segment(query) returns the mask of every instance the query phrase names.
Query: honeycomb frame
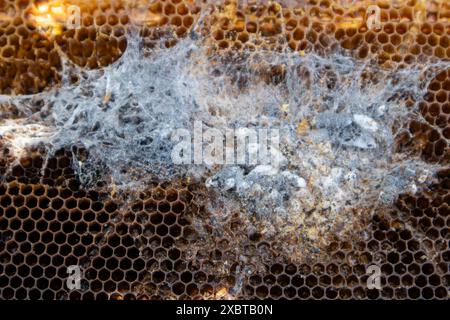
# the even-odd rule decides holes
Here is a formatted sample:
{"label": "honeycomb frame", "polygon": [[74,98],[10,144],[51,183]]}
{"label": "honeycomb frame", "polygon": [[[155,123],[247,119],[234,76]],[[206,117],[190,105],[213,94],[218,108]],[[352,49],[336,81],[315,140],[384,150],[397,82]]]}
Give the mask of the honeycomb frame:
{"label": "honeycomb frame", "polygon": [[[343,241],[337,239],[329,244],[318,261],[294,262],[279,253],[279,245],[246,228],[237,217],[227,225],[229,233],[217,234],[208,224],[201,229],[208,234],[208,243],[195,222],[208,220],[209,216],[201,201],[207,196],[200,186],[186,181],[149,181],[147,191],[140,194],[131,203],[105,192],[83,187],[73,167],[74,158],[89,157],[82,149],[75,147],[47,155],[43,149],[28,150],[20,159],[13,159],[6,144],[0,137],[0,299],[113,299],[117,300],[154,299],[448,299],[450,290],[450,169],[441,171],[437,183],[419,195],[400,194],[395,207],[370,217],[366,237]],[[162,37],[168,47],[194,32],[206,37],[211,52],[231,53],[261,50],[291,50],[303,54],[310,51],[325,53],[338,47],[349,51],[360,60],[374,56],[381,65],[400,67],[420,62],[424,56],[442,60],[450,59],[450,4],[432,0],[427,8],[418,0],[398,0],[398,7],[387,1],[360,1],[348,8],[329,0],[311,0],[290,8],[281,1],[267,5],[251,4],[243,7],[234,0],[212,7],[186,0],[154,1],[145,13],[151,17],[136,25],[125,12],[122,1],[102,1],[81,7],[82,27],[74,31],[51,23],[43,29],[33,24],[28,14],[39,12],[39,1],[0,0],[0,17],[10,17],[0,22],[0,93],[7,95],[31,94],[53,89],[60,85],[64,62],[81,68],[94,69],[107,66],[119,59],[127,47],[126,34],[131,31],[138,32],[148,47],[154,46]],[[433,79],[423,100],[418,102],[424,122],[414,120],[406,125],[400,147],[413,146],[427,162],[448,166],[450,158],[450,70],[444,70]],[[80,264],[84,271],[81,290],[66,289],[67,267]],[[368,3],[376,3],[381,9],[381,30],[370,30],[364,23]],[[367,289],[368,267],[374,264],[381,266],[383,290]],[[257,270],[240,270],[238,249],[249,255],[265,257]],[[245,239],[237,249],[230,234],[245,233]],[[212,10],[199,28],[196,22],[205,10]],[[100,190],[106,182],[99,181]],[[61,3],[79,3],[74,0]]]}

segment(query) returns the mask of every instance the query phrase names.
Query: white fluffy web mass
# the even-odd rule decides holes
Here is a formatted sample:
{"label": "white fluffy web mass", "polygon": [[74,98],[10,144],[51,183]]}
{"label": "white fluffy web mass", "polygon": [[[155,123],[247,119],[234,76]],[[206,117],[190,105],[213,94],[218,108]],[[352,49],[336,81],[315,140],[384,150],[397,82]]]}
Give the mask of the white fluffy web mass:
{"label": "white fluffy web mass", "polygon": [[[346,209],[392,203],[400,192],[415,192],[423,185],[431,182],[436,168],[416,158],[394,152],[395,125],[420,116],[415,107],[407,107],[405,97],[421,98],[434,72],[445,65],[425,64],[399,70],[382,69],[369,61],[358,61],[339,52],[324,58],[311,53],[302,56],[292,51],[278,52],[257,51],[250,54],[225,58],[208,54],[201,39],[187,38],[170,48],[143,49],[137,36],[131,36],[125,53],[117,62],[100,70],[80,70],[65,61],[66,77],[61,88],[33,96],[1,97],[2,101],[16,105],[27,118],[17,122],[18,127],[24,124],[46,128],[45,142],[51,150],[75,144],[85,146],[92,159],[101,159],[101,164],[119,187],[125,188],[139,186],[142,177],[153,175],[168,180],[184,175],[202,178],[206,185],[221,199],[218,203],[232,202],[260,218],[271,220],[279,217],[294,224],[303,224],[304,213],[318,212],[317,222],[335,223]],[[280,130],[279,153],[282,159],[279,166],[222,164],[218,166],[196,165],[174,165],[171,156],[175,142],[171,138],[176,130],[182,128],[193,131],[194,121],[201,121],[205,128],[214,128],[224,132],[228,128],[267,128]],[[276,84],[264,80],[260,70],[261,66],[282,68],[283,74]],[[74,161],[81,178],[88,177],[97,164]],[[33,103],[38,99],[43,100],[43,107],[38,112],[31,112]],[[76,72],[80,80],[75,84],[70,84],[68,78]],[[2,132],[12,125],[10,121],[1,123]],[[221,214],[226,215],[228,211],[221,208]]]}

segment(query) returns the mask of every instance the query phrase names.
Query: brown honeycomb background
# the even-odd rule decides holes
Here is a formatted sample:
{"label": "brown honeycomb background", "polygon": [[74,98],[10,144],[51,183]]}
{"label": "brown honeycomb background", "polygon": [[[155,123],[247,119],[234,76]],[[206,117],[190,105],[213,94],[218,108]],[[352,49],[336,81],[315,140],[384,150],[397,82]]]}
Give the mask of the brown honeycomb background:
{"label": "brown honeycomb background", "polygon": [[[0,140],[0,298],[5,299],[245,299],[380,299],[448,299],[450,287],[450,169],[439,172],[439,181],[417,196],[400,195],[395,207],[379,212],[368,220],[366,232],[345,241],[336,239],[320,252],[320,258],[296,262],[283,255],[278,243],[257,233],[235,216],[219,231],[210,226],[211,217],[204,206],[206,195],[199,184],[186,178],[179,181],[148,180],[146,191],[132,198],[103,191],[108,182],[99,179],[97,186],[84,187],[73,167],[73,161],[90,157],[82,147],[72,147],[48,154],[44,147],[30,150],[19,159],[14,159],[6,143]],[[66,59],[83,68],[99,68],[115,62],[127,48],[126,33],[135,28],[150,48],[164,39],[164,45],[171,46],[184,36],[202,35],[212,52],[235,53],[259,50],[293,50],[302,55],[310,51],[323,53],[343,47],[360,59],[375,58],[385,67],[400,67],[421,62],[426,57],[443,60],[450,59],[450,4],[446,1],[400,0],[396,1],[357,1],[349,6],[326,0],[300,1],[293,7],[280,2],[243,6],[231,0],[213,7],[187,0],[154,1],[146,10],[139,10],[141,2],[109,2],[0,0],[0,93],[11,95],[37,93],[57,87],[61,78],[62,60]],[[448,165],[450,130],[450,70],[444,70],[434,78],[423,101],[418,101],[423,121],[415,120],[405,126],[399,147],[416,149],[426,161]],[[68,29],[59,21],[46,18],[47,13],[61,14],[58,8],[66,8],[73,4],[80,6],[82,27],[76,30]],[[66,288],[67,268],[71,265],[80,265],[84,270],[81,290],[71,290]],[[368,290],[366,269],[373,264],[381,266],[383,290]],[[365,24],[367,6],[377,4],[381,9],[381,30],[369,30]],[[195,25],[204,10],[212,10],[194,30]],[[252,267],[241,269],[241,262]]]}

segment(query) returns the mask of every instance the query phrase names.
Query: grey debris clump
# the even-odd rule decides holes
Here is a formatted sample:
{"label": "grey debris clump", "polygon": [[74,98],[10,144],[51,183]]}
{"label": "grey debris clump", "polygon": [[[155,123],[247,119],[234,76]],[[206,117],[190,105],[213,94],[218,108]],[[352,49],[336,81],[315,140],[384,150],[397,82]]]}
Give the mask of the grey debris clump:
{"label": "grey debris clump", "polygon": [[378,130],[378,125],[376,121],[366,115],[346,113],[339,113],[325,112],[317,115],[315,119],[316,125],[319,130],[322,129],[326,132],[326,136],[334,145],[352,147],[363,149],[373,149],[377,147],[376,137],[375,135]]}
{"label": "grey debris clump", "polygon": [[280,171],[276,168],[268,165],[260,165],[254,167],[249,173],[245,174],[244,169],[237,166],[227,166],[206,180],[207,187],[218,191],[223,194],[229,194],[243,201],[250,206],[249,209],[260,217],[269,217],[274,213],[277,215],[285,215],[288,213],[286,209],[292,195],[298,190],[306,187],[306,181],[301,177],[289,171]]}
{"label": "grey debris clump", "polygon": [[400,193],[410,193],[415,194],[418,190],[420,185],[430,184],[436,182],[436,178],[432,170],[420,163],[408,163],[407,165],[403,165],[395,168],[385,176],[381,184],[379,197],[379,201],[384,204],[393,203]]}

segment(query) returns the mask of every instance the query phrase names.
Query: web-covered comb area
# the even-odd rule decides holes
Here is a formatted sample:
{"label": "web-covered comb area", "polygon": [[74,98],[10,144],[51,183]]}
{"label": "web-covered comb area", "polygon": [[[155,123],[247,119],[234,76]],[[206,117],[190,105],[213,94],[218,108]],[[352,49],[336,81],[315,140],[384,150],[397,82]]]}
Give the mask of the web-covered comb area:
{"label": "web-covered comb area", "polygon": [[[450,3],[438,0],[273,1],[115,0],[89,1],[75,0],[0,0],[0,298],[5,299],[335,299],[448,299],[450,287],[450,149]],[[280,147],[274,150],[281,166],[228,163],[174,165],[171,155],[174,145],[169,136],[181,128],[195,134],[195,121],[202,122],[204,135],[211,127],[221,132],[237,127],[260,130],[274,128],[280,131]],[[75,265],[81,272],[80,287],[68,288],[68,270]],[[370,284],[373,267],[380,272],[379,289]]]}

